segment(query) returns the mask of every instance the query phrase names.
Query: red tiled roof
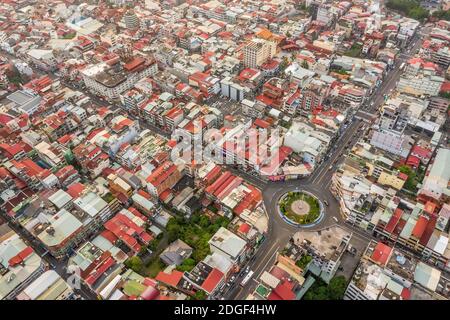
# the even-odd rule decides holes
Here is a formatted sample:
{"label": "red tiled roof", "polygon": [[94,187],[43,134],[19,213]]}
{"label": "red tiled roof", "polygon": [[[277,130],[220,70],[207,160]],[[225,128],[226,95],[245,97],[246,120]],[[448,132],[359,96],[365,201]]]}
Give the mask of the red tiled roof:
{"label": "red tiled roof", "polygon": [[404,227],[406,224],[406,220],[402,219],[400,219],[395,228],[393,232],[394,234],[398,236],[402,231]]}
{"label": "red tiled roof", "polygon": [[33,247],[28,246],[17,254],[17,255],[9,259],[9,265],[12,267],[23,262],[29,256],[34,252],[32,248]]}
{"label": "red tiled roof", "polygon": [[118,236],[117,238],[112,232],[108,230],[103,230],[100,235],[106,239],[113,244],[118,240]]}
{"label": "red tiled roof", "polygon": [[205,190],[206,194],[207,193],[213,194],[228,178],[232,175],[231,172],[227,171],[223,173],[222,174],[213,184],[212,184],[208,186]]}
{"label": "red tiled roof", "polygon": [[233,176],[232,176],[226,181],[214,192],[214,197],[215,195],[218,199],[222,200],[226,197],[236,188],[243,182],[243,179],[239,177]]}
{"label": "red tiled roof", "polygon": [[405,300],[409,300],[410,298],[410,289],[409,289],[405,287],[402,290],[401,294],[400,294],[403,299]]}
{"label": "red tiled roof", "polygon": [[218,177],[221,172],[221,168],[220,167],[216,165],[204,178],[204,181],[209,182],[209,183],[213,181]]}
{"label": "red tiled roof", "polygon": [[173,287],[177,287],[178,283],[179,283],[183,276],[183,272],[181,272],[177,270],[171,270],[173,271],[169,274],[162,271],[159,272],[155,279],[158,281],[171,286]]}
{"label": "red tiled roof", "polygon": [[269,127],[271,125],[268,122],[258,118],[256,119],[255,120],[253,124],[258,127],[261,128],[265,129]]}
{"label": "red tiled roof", "polygon": [[85,186],[81,183],[73,183],[75,184],[71,184],[67,189],[67,193],[73,197],[74,198],[75,198],[79,197],[81,193],[82,193],[85,188]]}
{"label": "red tiled roof", "polygon": [[253,186],[249,185],[246,186],[251,190],[251,192],[245,195],[245,196],[237,206],[233,210],[235,214],[240,215],[245,209],[252,210],[262,201],[262,195],[260,191],[261,190],[259,190]]}
{"label": "red tiled roof", "polygon": [[429,240],[435,229],[437,218],[436,216],[431,216],[429,221],[421,237],[420,238],[419,243],[425,246],[427,245]]}
{"label": "red tiled roof", "polygon": [[409,166],[413,166],[411,167],[417,168],[420,164],[420,159],[418,157],[411,155],[407,158],[406,164]]}
{"label": "red tiled roof", "polygon": [[437,205],[436,204],[430,201],[427,201],[424,208],[424,211],[432,215],[432,213],[433,215],[435,211],[437,207]]}
{"label": "red tiled roof", "polygon": [[275,265],[270,271],[270,274],[277,278],[277,279],[282,280],[284,278],[285,278],[289,277],[289,273],[286,271]]}
{"label": "red tiled roof", "polygon": [[[279,283],[275,289],[272,291],[277,295],[273,297],[279,296],[280,300],[294,300],[296,296],[292,290],[292,286],[291,284],[290,286],[288,281],[283,281],[283,283]],[[273,299],[271,300],[275,300],[277,299]]]}
{"label": "red tiled roof", "polygon": [[155,188],[157,187],[171,175],[177,169],[176,165],[170,162],[171,161],[167,161],[154,170],[146,180],[148,182],[152,184]]}
{"label": "red tiled roof", "polygon": [[428,219],[423,215],[421,216],[420,216],[412,232],[412,235],[417,238],[420,239],[422,235],[425,230],[428,223]]}
{"label": "red tiled roof", "polygon": [[401,209],[397,208],[394,213],[390,220],[385,228],[385,231],[389,232],[387,233],[392,233],[401,217],[403,213],[403,212]]}
{"label": "red tiled roof", "polygon": [[172,193],[172,190],[171,189],[167,189],[161,193],[159,197],[160,200],[164,202]]}
{"label": "red tiled roof", "polygon": [[150,286],[145,289],[145,290],[141,295],[141,297],[145,300],[157,300],[157,299],[159,296],[159,290],[154,287]]}
{"label": "red tiled roof", "polygon": [[372,254],[371,258],[376,262],[384,266],[387,262],[392,250],[392,248],[386,245],[381,242],[378,242]]}
{"label": "red tiled roof", "polygon": [[400,178],[402,180],[406,181],[408,179],[408,175],[404,173],[400,172],[398,174],[398,178]]}
{"label": "red tiled roof", "polygon": [[241,224],[241,225],[238,230],[239,232],[245,234],[249,232],[250,228],[251,228],[249,224],[245,223]]}
{"label": "red tiled roof", "polygon": [[215,268],[213,268],[203,283],[201,287],[208,293],[209,293],[213,292],[224,276],[224,274],[219,270]]}
{"label": "red tiled roof", "polygon": [[448,81],[444,82],[441,86],[440,91],[443,92],[450,92],[450,82]]}
{"label": "red tiled roof", "polygon": [[92,272],[91,273],[86,280],[86,281],[89,285],[93,285],[109,268],[113,266],[116,262],[112,257],[110,257],[105,261],[97,268]]}
{"label": "red tiled roof", "polygon": [[424,158],[427,159],[431,158],[432,154],[432,151],[426,148],[421,147],[421,146],[416,145],[412,148],[411,153],[411,154],[416,156],[420,158]]}
{"label": "red tiled roof", "polygon": [[136,57],[131,61],[124,65],[124,69],[128,70],[126,71],[131,71],[133,70],[145,62],[145,59],[138,57]]}

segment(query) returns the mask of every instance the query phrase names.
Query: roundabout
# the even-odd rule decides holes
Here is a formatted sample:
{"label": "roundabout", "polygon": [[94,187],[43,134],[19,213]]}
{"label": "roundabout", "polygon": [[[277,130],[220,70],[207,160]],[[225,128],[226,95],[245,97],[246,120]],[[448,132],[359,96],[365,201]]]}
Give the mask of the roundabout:
{"label": "roundabout", "polygon": [[314,226],[322,220],[324,214],[323,205],[317,197],[306,191],[299,191],[297,190],[288,192],[281,196],[278,201],[278,212],[285,222],[296,227],[309,227]]}

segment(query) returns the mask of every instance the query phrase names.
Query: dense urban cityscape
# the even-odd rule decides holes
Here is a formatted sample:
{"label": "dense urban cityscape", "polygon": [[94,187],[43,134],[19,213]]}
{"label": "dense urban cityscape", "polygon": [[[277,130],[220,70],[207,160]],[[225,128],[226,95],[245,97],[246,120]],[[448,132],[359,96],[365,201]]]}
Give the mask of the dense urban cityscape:
{"label": "dense urban cityscape", "polygon": [[103,0],[1,0],[0,5],[0,300],[237,300],[450,300],[450,146],[448,138],[450,106],[450,0]]}

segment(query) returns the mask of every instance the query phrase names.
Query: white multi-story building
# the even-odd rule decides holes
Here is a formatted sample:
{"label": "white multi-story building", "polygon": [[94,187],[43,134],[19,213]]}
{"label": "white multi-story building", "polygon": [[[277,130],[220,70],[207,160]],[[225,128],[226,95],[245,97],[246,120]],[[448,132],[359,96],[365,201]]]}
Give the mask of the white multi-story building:
{"label": "white multi-story building", "polygon": [[247,97],[250,93],[250,88],[242,86],[239,84],[232,81],[231,77],[226,77],[220,81],[221,89],[221,95],[227,97],[231,98],[233,100],[237,101],[241,101]]}
{"label": "white multi-story building", "polygon": [[244,56],[244,66],[251,68],[255,68],[260,66],[269,59],[273,57],[276,51],[276,46],[275,42],[269,41],[262,39],[254,39],[245,46],[243,50]]}
{"label": "white multi-story building", "polygon": [[118,98],[121,93],[132,88],[138,81],[146,77],[155,75],[158,71],[157,64],[153,61],[149,61],[142,58],[134,58],[132,61],[127,63],[122,66],[120,71],[118,71],[105,62],[88,67],[82,71],[82,77],[87,88],[93,93],[112,99]]}
{"label": "white multi-story building", "polygon": [[444,82],[444,78],[437,76],[427,76],[421,75],[423,76],[401,77],[398,84],[397,88],[399,92],[403,92],[417,96],[423,95],[436,96],[438,95],[443,82]]}
{"label": "white multi-story building", "polygon": [[209,241],[210,249],[212,253],[218,253],[223,255],[229,258],[233,262],[242,262],[245,257],[247,246],[247,242],[232,232],[222,227],[213,235],[213,236]]}

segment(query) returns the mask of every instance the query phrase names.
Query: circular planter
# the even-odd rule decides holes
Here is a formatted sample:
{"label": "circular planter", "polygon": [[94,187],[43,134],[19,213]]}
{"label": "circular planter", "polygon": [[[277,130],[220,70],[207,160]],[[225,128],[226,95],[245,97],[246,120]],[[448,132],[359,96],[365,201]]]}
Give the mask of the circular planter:
{"label": "circular planter", "polygon": [[284,221],[291,225],[299,227],[311,227],[317,225],[322,219],[324,214],[323,205],[317,197],[306,191],[295,190],[295,191],[288,192],[281,196],[278,202],[278,212]]}

